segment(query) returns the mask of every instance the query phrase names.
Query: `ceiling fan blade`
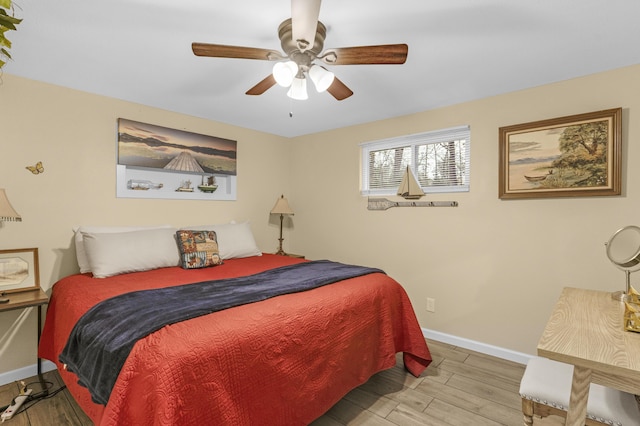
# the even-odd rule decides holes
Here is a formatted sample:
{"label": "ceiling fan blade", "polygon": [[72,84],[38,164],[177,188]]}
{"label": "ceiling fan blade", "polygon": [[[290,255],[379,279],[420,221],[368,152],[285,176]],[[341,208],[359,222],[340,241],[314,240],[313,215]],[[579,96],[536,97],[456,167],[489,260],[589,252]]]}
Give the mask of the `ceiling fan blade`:
{"label": "ceiling fan blade", "polygon": [[408,45],[404,44],[392,44],[386,45],[363,46],[329,49],[322,53],[320,57],[324,62],[330,65],[346,65],[369,64],[402,64],[406,61],[408,50]]}
{"label": "ceiling fan blade", "polygon": [[291,0],[292,37],[293,40],[301,51],[304,51],[312,48],[315,40],[318,22],[321,0]]}
{"label": "ceiling fan blade", "polygon": [[276,81],[272,74],[269,75],[246,92],[247,95],[259,95],[263,94],[267,90],[276,84]]}
{"label": "ceiling fan blade", "polygon": [[353,95],[353,91],[352,91],[341,81],[336,77],[335,77],[333,82],[327,90],[333,97],[339,101],[343,100]]}
{"label": "ceiling fan blade", "polygon": [[280,52],[273,50],[258,48],[213,44],[201,43],[193,42],[192,47],[193,53],[198,56],[212,57],[233,58],[265,60],[281,60],[285,58]]}

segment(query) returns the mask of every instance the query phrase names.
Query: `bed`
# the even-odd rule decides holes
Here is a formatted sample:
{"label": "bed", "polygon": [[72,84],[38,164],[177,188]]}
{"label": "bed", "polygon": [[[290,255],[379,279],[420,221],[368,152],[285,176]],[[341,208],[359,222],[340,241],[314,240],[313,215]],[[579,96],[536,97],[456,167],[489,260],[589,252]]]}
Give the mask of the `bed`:
{"label": "bed", "polygon": [[395,353],[402,352],[405,366],[413,375],[420,375],[432,359],[407,294],[397,282],[382,272],[374,272],[300,292],[285,294],[166,325],[136,342],[120,369],[106,404],[95,403],[87,387],[78,384],[78,375],[66,370],[59,359],[77,322],[91,309],[102,301],[141,290],[170,288],[177,286],[253,275],[307,261],[290,257],[265,254],[225,259],[214,267],[191,269],[173,266],[117,274],[95,279],[92,273],[81,273],[61,279],[53,286],[38,355],[55,363],[71,394],[96,425],[214,425],[305,425],[322,415],[349,391],[365,382],[375,373],[396,365]]}

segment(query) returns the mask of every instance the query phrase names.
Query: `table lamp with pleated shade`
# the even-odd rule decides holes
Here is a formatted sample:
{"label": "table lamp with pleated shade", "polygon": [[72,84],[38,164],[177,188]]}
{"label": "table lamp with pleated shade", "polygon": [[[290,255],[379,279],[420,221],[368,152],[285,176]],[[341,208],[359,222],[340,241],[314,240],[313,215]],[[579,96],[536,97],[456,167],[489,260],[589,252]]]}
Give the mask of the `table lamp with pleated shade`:
{"label": "table lamp with pleated shade", "polygon": [[0,188],[0,221],[22,221],[21,217],[15,210],[9,201],[5,191],[5,189]]}
{"label": "table lamp with pleated shade", "polygon": [[279,248],[276,254],[281,255],[287,255],[284,251],[282,246],[283,240],[282,231],[283,233],[283,221],[284,215],[294,215],[293,211],[290,207],[286,198],[282,194],[281,197],[277,199],[276,203],[272,209],[270,213],[273,214],[280,214],[280,227]]}

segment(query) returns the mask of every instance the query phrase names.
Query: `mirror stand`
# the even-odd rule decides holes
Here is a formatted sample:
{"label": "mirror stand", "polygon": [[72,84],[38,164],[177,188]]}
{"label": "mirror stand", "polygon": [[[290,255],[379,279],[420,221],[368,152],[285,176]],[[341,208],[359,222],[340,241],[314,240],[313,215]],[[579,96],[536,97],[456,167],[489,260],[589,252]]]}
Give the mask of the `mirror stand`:
{"label": "mirror stand", "polygon": [[606,244],[606,254],[610,261],[618,268],[625,272],[626,284],[625,291],[618,291],[611,294],[612,299],[620,301],[628,301],[631,288],[630,277],[632,272],[640,270],[640,227],[636,226],[625,226],[614,233]]}
{"label": "mirror stand", "polygon": [[622,301],[628,301],[628,296],[630,292],[630,281],[631,271],[629,270],[625,270],[626,282],[626,290],[624,291],[618,291],[611,293],[611,297],[613,300]]}

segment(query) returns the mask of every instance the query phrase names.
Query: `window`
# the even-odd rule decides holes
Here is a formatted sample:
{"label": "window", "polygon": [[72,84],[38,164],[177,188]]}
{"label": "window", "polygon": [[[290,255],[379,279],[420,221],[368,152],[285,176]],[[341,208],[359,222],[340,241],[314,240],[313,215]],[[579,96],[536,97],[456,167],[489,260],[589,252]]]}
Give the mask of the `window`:
{"label": "window", "polygon": [[407,166],[411,169],[425,193],[469,191],[470,135],[470,126],[458,127],[361,144],[362,148],[362,181],[361,194],[366,195],[395,195]]}

